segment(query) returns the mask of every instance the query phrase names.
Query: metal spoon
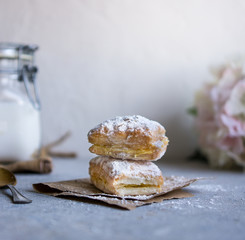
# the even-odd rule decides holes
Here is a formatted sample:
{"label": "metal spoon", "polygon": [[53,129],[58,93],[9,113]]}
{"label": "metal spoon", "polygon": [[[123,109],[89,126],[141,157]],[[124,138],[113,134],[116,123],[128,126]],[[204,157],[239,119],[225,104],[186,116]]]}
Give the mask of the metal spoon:
{"label": "metal spoon", "polygon": [[17,181],[14,174],[6,169],[0,167],[0,187],[7,187],[11,190],[13,197],[13,203],[20,203],[18,204],[25,203],[30,203],[33,201],[25,197],[20,193],[18,192],[14,186],[15,184],[16,186]]}

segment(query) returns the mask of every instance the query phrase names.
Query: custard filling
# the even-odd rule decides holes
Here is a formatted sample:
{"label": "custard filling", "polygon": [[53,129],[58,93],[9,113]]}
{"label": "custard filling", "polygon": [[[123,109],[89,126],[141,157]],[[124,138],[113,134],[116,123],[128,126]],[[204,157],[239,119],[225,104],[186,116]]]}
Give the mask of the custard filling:
{"label": "custard filling", "polygon": [[93,145],[92,148],[99,150],[100,150],[106,155],[110,155],[112,153],[124,153],[128,154],[133,155],[136,157],[141,155],[152,154],[153,154],[154,151],[151,149],[135,149],[121,148],[114,146],[105,146]]}

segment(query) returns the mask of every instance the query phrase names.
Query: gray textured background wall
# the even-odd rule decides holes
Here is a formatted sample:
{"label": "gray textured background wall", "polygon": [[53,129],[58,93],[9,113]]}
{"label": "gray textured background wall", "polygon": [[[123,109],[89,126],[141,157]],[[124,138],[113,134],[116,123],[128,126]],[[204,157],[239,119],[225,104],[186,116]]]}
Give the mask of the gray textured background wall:
{"label": "gray textured background wall", "polygon": [[191,117],[187,116],[186,109],[192,104],[194,91],[201,85],[203,81],[209,78],[208,69],[210,65],[222,62],[228,58],[237,54],[244,54],[245,46],[245,1],[237,0],[129,0],[0,0],[0,41],[12,41],[38,44],[40,48],[37,54],[37,63],[40,69],[38,77],[43,107],[42,112],[43,142],[47,143],[70,129],[73,133],[72,139],[65,144],[64,148],[77,150],[81,157],[89,156],[86,134],[90,129],[103,120],[119,115],[132,114],[139,114],[158,121],[165,125],[171,142],[166,158],[182,159],[190,153],[196,144],[193,130],[191,130]]}

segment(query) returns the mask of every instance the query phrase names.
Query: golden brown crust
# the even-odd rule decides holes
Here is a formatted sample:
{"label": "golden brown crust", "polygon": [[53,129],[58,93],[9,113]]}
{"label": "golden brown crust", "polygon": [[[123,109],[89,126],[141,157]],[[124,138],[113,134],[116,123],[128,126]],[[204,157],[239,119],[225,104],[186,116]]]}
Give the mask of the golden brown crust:
{"label": "golden brown crust", "polygon": [[148,195],[160,192],[163,184],[163,178],[160,170],[154,163],[147,161],[143,161],[121,160],[114,159],[107,157],[101,156],[95,158],[90,161],[89,173],[91,178],[91,182],[99,189],[106,193],[115,194],[120,196],[129,195]]}
{"label": "golden brown crust", "polygon": [[152,121],[140,116],[127,116],[123,117],[118,117],[104,122],[99,125],[93,129],[88,133],[88,138],[89,142],[93,144],[90,148],[89,151],[98,155],[109,156],[115,158],[123,159],[140,160],[156,160],[162,157],[166,150],[168,142],[168,139],[165,135],[165,130],[163,126],[156,122]]}

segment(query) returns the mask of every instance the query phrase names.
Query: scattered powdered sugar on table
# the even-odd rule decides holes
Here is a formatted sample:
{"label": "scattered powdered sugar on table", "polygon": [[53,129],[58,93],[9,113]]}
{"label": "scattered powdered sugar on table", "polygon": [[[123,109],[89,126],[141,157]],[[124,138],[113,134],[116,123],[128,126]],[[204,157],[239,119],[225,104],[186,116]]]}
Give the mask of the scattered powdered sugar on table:
{"label": "scattered powdered sugar on table", "polygon": [[[159,204],[165,208],[169,208],[181,210],[192,208],[207,209],[212,209],[214,210],[218,208],[222,205],[222,199],[223,199],[221,195],[217,195],[220,193],[227,192],[227,191],[223,186],[219,185],[205,184],[206,185],[195,184],[197,185],[192,185],[187,188],[191,190],[202,192],[204,195],[206,191],[206,194],[202,198],[194,197],[190,199],[187,199],[169,200],[161,203]],[[180,177],[179,181],[182,178]]]}
{"label": "scattered powdered sugar on table", "polygon": [[195,190],[201,191],[216,192],[226,192],[226,188],[225,190],[221,185],[214,185],[208,184],[210,185],[196,185],[190,186],[190,189]]}
{"label": "scattered powdered sugar on table", "polygon": [[166,201],[159,203],[159,205],[165,208],[169,208],[174,209],[183,210],[196,208],[201,209],[212,209],[212,210],[216,209],[220,206],[222,205],[221,198],[220,196],[214,196],[210,199],[208,199],[198,198],[194,197],[190,199],[176,199]]}
{"label": "scattered powdered sugar on table", "polygon": [[91,160],[91,163],[98,164],[100,164],[103,169],[112,177],[117,176],[123,175],[127,177],[134,176],[138,176],[136,175],[147,177],[147,176],[152,177],[157,176],[161,176],[161,170],[153,162],[147,161],[142,161],[124,160],[114,159],[109,157],[103,156],[99,156]]}

